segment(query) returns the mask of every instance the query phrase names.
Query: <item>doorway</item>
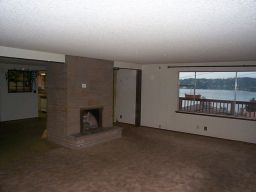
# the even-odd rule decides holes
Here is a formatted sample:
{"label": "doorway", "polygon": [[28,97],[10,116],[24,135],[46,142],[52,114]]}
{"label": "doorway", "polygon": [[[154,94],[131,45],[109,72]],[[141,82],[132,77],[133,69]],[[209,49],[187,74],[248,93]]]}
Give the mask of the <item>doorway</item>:
{"label": "doorway", "polygon": [[141,80],[142,74],[141,70],[135,69],[130,69],[114,68],[114,87],[114,115],[113,113],[114,119],[114,123],[117,122],[131,124],[136,126],[140,126],[141,112]]}
{"label": "doorway", "polygon": [[37,79],[38,97],[38,113],[39,117],[46,117],[47,109],[47,71],[45,70],[42,70],[38,71]]}

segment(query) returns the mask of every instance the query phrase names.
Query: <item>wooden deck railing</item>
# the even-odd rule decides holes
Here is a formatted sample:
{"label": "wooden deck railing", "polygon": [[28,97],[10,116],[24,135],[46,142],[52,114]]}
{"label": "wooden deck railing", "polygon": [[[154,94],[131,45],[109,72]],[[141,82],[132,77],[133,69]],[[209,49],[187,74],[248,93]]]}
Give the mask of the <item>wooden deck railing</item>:
{"label": "wooden deck railing", "polygon": [[235,101],[225,100],[207,99],[191,98],[179,97],[179,111],[183,112],[200,113],[220,115],[226,115],[231,117],[235,117],[256,120],[256,102]]}

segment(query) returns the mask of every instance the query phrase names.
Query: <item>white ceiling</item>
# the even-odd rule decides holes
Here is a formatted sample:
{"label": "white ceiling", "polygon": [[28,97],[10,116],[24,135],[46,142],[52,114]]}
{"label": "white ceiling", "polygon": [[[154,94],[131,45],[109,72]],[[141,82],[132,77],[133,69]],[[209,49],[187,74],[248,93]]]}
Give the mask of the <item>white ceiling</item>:
{"label": "white ceiling", "polygon": [[223,61],[246,60],[256,60],[256,0],[128,0],[124,1],[118,0],[46,0],[39,1],[29,0],[0,0],[0,45],[12,47],[45,51],[72,55],[139,63],[163,63],[186,62]]}

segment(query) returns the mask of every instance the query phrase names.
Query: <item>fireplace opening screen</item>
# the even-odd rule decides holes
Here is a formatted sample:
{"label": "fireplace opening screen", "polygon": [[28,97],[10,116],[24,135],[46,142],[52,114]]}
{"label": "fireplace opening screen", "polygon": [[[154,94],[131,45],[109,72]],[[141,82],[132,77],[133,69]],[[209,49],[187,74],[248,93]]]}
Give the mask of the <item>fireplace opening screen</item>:
{"label": "fireplace opening screen", "polygon": [[102,108],[97,108],[93,109],[81,109],[80,112],[80,133],[83,134],[89,134],[97,132],[101,130],[102,126]]}

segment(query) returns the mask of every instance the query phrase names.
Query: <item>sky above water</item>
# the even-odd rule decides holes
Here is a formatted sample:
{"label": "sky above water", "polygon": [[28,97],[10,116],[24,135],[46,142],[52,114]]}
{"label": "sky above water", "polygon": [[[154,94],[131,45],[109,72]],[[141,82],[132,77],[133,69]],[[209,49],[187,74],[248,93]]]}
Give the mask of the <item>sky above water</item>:
{"label": "sky above water", "polygon": [[[236,76],[236,72],[196,72],[196,78],[199,79],[203,78],[208,79],[214,79],[221,78],[219,79],[235,78]],[[247,72],[238,72],[237,75],[238,79],[240,77],[247,77],[256,78],[256,71],[251,71]],[[180,72],[179,77],[180,75],[179,79],[195,78],[195,72]]]}

